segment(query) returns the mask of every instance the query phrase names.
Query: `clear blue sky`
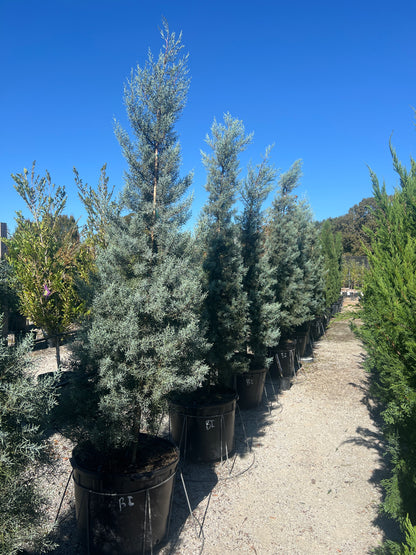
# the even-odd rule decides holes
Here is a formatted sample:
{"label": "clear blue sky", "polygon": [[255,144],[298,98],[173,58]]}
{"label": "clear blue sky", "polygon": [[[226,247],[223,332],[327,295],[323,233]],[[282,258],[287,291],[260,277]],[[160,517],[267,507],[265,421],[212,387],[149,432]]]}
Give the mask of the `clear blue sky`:
{"label": "clear blue sky", "polygon": [[273,143],[272,162],[283,172],[297,159],[303,159],[303,178],[297,193],[308,199],[317,220],[341,215],[364,197],[372,196],[368,164],[391,191],[397,183],[388,148],[390,134],[401,160],[408,166],[410,156],[415,157],[416,57],[416,0],[389,2],[382,0],[319,1],[301,0],[243,1],[212,0],[208,2],[161,0],[153,2],[131,0],[0,0],[1,119],[0,132],[0,219],[13,229],[15,212],[25,206],[15,191],[10,173],[19,173],[36,159],[39,174],[48,169],[55,183],[66,186],[69,198],[66,212],[78,218],[83,215],[72,173],[74,165],[84,181],[96,185],[101,167],[106,161],[111,184],[121,191],[126,165],[113,131],[113,117],[127,127],[122,90],[132,68],[145,62],[149,46],[156,55],[161,47],[159,30],[163,16],[167,18],[171,31],[182,31],[192,80],[187,105],[178,127],[183,155],[183,174],[194,169],[194,190],[193,222],[207,198],[204,186],[206,175],[199,156],[214,117],[220,120],[226,110],[243,121],[247,132],[254,131],[254,142],[242,159],[242,176],[248,159],[257,164],[266,146]]}

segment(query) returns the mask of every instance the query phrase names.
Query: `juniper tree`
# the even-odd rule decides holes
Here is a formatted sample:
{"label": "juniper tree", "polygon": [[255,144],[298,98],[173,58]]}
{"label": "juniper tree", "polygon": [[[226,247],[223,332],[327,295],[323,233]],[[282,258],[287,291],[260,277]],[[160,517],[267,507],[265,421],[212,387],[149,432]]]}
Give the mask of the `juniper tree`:
{"label": "juniper tree", "polygon": [[241,244],[244,270],[243,279],[243,289],[247,295],[248,307],[248,334],[246,338],[246,350],[254,355],[254,367],[265,367],[268,347],[273,347],[278,343],[279,335],[279,326],[278,322],[280,316],[279,305],[274,299],[272,288],[272,273],[265,254],[264,216],[262,209],[263,204],[271,190],[277,171],[268,163],[269,150],[268,148],[262,163],[254,167],[250,164],[241,192],[244,209],[240,221],[240,240]]}
{"label": "juniper tree", "polygon": [[304,200],[298,204],[299,220],[299,230],[298,237],[300,249],[300,265],[303,270],[303,294],[305,310],[305,321],[311,320],[316,317],[322,315],[325,309],[325,272],[324,261],[318,228],[316,224],[313,220],[312,212],[309,204]]}
{"label": "juniper tree", "polygon": [[273,291],[276,301],[280,303],[280,325],[282,336],[288,336],[298,326],[309,319],[308,305],[309,293],[304,287],[304,270],[301,259],[302,255],[300,241],[302,214],[297,202],[297,196],[293,192],[298,185],[301,174],[301,162],[297,161],[286,173],[282,174],[279,180],[279,188],[269,212],[267,228],[267,240],[266,247],[268,262],[273,271]]}
{"label": "juniper tree", "polygon": [[5,555],[21,553],[23,548],[36,547],[38,553],[49,544],[40,526],[45,524],[45,499],[36,484],[36,465],[47,460],[45,430],[47,423],[47,416],[55,402],[55,388],[53,379],[36,380],[31,373],[31,361],[28,355],[31,346],[28,338],[15,348],[7,347],[3,341],[0,342],[0,554]]}
{"label": "juniper tree", "polygon": [[238,178],[239,170],[239,155],[251,141],[252,135],[245,135],[243,123],[226,113],[223,125],[214,120],[211,129],[211,136],[207,135],[206,140],[212,151],[210,154],[202,152],[203,163],[207,171],[206,189],[209,194],[208,200],[203,210],[202,220],[204,251],[203,267],[206,295],[203,312],[203,318],[207,331],[207,339],[211,346],[208,352],[207,359],[210,369],[210,377],[212,382],[231,386],[233,374],[247,369],[247,364],[236,355],[244,352],[247,333],[247,296],[243,289],[244,268],[235,217],[236,212],[234,206],[240,186]]}
{"label": "juniper tree", "polygon": [[177,39],[165,24],[162,34],[163,48],[155,60],[150,52],[145,67],[138,66],[125,86],[124,97],[128,118],[136,139],[130,139],[129,133],[116,124],[115,131],[128,165],[122,197],[122,206],[130,216],[124,219],[113,213],[109,222],[106,248],[99,253],[97,263],[100,285],[93,304],[93,322],[89,338],[92,357],[98,361],[99,420],[103,425],[96,438],[102,448],[131,445],[134,460],[139,430],[155,431],[168,394],[174,389],[189,390],[196,388],[207,370],[203,363],[205,344],[199,320],[200,304],[203,297],[197,268],[192,262],[192,245],[181,227],[188,219],[191,198],[183,198],[191,182],[191,175],[180,178],[180,148],[174,127],[184,108],[189,84],[186,56],[182,56],[181,36]]}
{"label": "juniper tree", "polygon": [[25,202],[32,218],[26,220],[21,211],[17,212],[16,220],[17,226],[12,238],[7,241],[8,250],[7,259],[11,266],[22,313],[45,331],[47,335],[53,337],[56,349],[56,359],[59,368],[60,362],[59,335],[67,332],[70,327],[84,313],[84,300],[80,297],[77,285],[81,267],[79,256],[80,250],[80,242],[77,226],[73,217],[68,217],[63,214],[67,198],[64,186],[54,186],[48,172],[43,176],[35,175],[35,162],[30,173],[26,168],[22,173],[13,175],[16,190]]}
{"label": "juniper tree", "polygon": [[372,248],[367,250],[370,267],[365,277],[362,318],[363,324],[359,331],[368,352],[367,366],[373,373],[375,392],[383,404],[384,429],[393,466],[391,479],[385,481],[386,497],[384,504],[385,510],[400,521],[408,514],[412,522],[416,522],[416,375],[416,213],[416,163],[412,158],[409,172],[399,161],[393,147],[391,147],[394,168],[400,179],[400,186],[391,198],[387,193],[385,186],[380,186],[376,175],[371,171],[376,208],[375,213],[376,229],[369,232]]}

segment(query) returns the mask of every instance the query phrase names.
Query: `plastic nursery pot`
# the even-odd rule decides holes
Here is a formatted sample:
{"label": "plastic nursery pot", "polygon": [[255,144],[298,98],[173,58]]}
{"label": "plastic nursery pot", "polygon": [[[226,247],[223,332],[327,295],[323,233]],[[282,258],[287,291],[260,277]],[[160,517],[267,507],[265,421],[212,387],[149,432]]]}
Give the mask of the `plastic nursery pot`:
{"label": "plastic nursery pot", "polygon": [[162,542],[166,535],[169,521],[174,478],[179,458],[178,450],[170,441],[152,436],[147,436],[144,449],[155,449],[157,463],[141,470],[133,467],[125,471],[110,472],[97,469],[92,471],[89,462],[85,466],[85,446],[75,447],[71,461],[73,472],[77,526],[80,540],[86,552],[92,555],[112,554],[123,555],[137,555],[146,553]]}
{"label": "plastic nursery pot", "polygon": [[209,392],[198,392],[179,401],[171,402],[169,408],[171,436],[175,444],[179,446],[182,456],[195,462],[209,462],[226,459],[234,452],[235,409],[238,395],[235,391],[222,389],[214,389]]}
{"label": "plastic nursery pot", "polygon": [[241,409],[245,410],[255,408],[261,403],[267,369],[265,368],[251,369],[250,371],[236,375],[236,389],[239,397],[238,404]]}
{"label": "plastic nursery pot", "polygon": [[276,359],[275,364],[275,373],[277,370],[278,377],[293,377],[295,374],[295,362],[296,346],[297,340],[286,340],[278,345],[277,350],[278,361],[280,365],[280,369]]}

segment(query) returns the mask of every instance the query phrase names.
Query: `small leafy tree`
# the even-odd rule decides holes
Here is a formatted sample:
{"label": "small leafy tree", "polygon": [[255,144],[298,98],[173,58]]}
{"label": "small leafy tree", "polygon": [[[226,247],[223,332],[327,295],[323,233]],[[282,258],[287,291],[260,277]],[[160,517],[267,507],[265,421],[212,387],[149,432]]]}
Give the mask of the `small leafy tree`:
{"label": "small leafy tree", "polygon": [[97,187],[95,188],[82,181],[76,168],[73,168],[76,183],[78,190],[78,195],[87,213],[87,220],[81,232],[82,242],[79,254],[80,266],[80,274],[79,287],[82,297],[86,304],[86,313],[89,316],[96,283],[97,271],[96,261],[99,251],[106,248],[107,242],[107,233],[111,220],[112,215],[119,215],[119,204],[114,200],[112,200],[114,188],[109,189],[108,185],[109,179],[106,173],[106,163],[101,169],[99,181]]}
{"label": "small leafy tree", "polygon": [[257,367],[265,367],[268,348],[275,346],[278,342],[280,332],[278,323],[280,315],[279,306],[274,299],[272,288],[272,275],[265,252],[264,218],[262,210],[262,206],[271,190],[276,173],[275,169],[268,163],[269,149],[267,149],[263,162],[256,167],[250,165],[241,192],[244,210],[240,220],[240,239],[242,251],[244,271],[243,276],[243,289],[247,295],[248,307],[248,334],[246,338],[246,351],[254,355],[253,364]]}
{"label": "small leafy tree", "polygon": [[251,140],[251,135],[246,136],[242,122],[227,113],[224,117],[224,124],[218,123],[215,119],[211,128],[211,136],[207,136],[206,141],[212,150],[211,155],[202,152],[203,162],[208,172],[206,188],[210,196],[203,210],[201,228],[203,235],[204,254],[203,263],[204,280],[206,295],[203,311],[203,320],[207,330],[207,339],[211,346],[208,352],[207,359],[210,369],[210,379],[212,383],[231,386],[233,374],[247,370],[247,362],[235,355],[244,352],[247,333],[247,296],[243,288],[244,269],[235,217],[234,205],[240,186],[238,178],[239,168],[238,156],[244,150]]}
{"label": "small leafy tree", "polygon": [[65,333],[84,311],[84,303],[77,290],[77,282],[80,266],[78,256],[80,248],[79,234],[75,220],[63,214],[67,198],[64,186],[55,187],[47,171],[45,177],[35,176],[35,162],[30,173],[26,168],[21,174],[12,175],[15,182],[15,188],[27,205],[32,219],[25,219],[21,211],[17,212],[17,228],[11,239],[7,240],[8,252],[7,258],[13,271],[14,282],[19,298],[22,313],[29,318],[55,340],[57,366],[60,365],[59,335]]}
{"label": "small leafy tree", "polygon": [[15,348],[8,347],[0,341],[0,554],[5,555],[20,553],[23,548],[34,547],[40,552],[47,547],[48,543],[40,528],[44,521],[44,501],[42,493],[37,489],[33,470],[39,462],[46,460],[46,446],[45,431],[48,414],[55,402],[55,394],[54,381],[49,378],[39,381],[31,376],[30,359],[28,355],[30,344],[27,339]]}
{"label": "small leafy tree", "polygon": [[126,86],[124,95],[128,118],[136,138],[134,143],[120,125],[116,124],[116,134],[128,164],[122,201],[130,217],[123,218],[113,213],[108,224],[105,249],[100,251],[97,261],[99,286],[93,305],[89,346],[92,358],[98,365],[96,380],[97,416],[91,437],[100,452],[111,452],[119,446],[130,453],[131,460],[135,462],[138,451],[139,430],[155,432],[168,395],[172,390],[194,390],[202,380],[207,369],[203,362],[205,342],[199,319],[200,305],[203,298],[198,269],[193,263],[192,243],[182,229],[189,216],[190,198],[184,198],[192,176],[179,177],[180,150],[174,127],[184,108],[189,82],[187,75],[187,56],[181,56],[181,36],[177,39],[165,24],[162,32],[163,48],[155,60],[150,53],[145,68],[138,66]]}
{"label": "small leafy tree", "polygon": [[366,265],[364,261],[366,257],[342,256],[342,286],[354,289],[359,289],[363,286],[365,275],[367,269]]}

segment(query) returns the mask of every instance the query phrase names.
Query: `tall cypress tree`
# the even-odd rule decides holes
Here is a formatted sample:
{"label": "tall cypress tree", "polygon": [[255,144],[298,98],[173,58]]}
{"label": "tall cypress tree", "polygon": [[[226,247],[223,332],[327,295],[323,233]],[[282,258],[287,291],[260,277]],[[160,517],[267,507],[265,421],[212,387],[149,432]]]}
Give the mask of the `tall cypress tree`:
{"label": "tall cypress tree", "polygon": [[211,136],[207,136],[206,141],[212,150],[211,154],[202,153],[203,161],[208,173],[206,187],[209,194],[208,201],[203,210],[203,232],[204,256],[203,265],[205,288],[207,293],[204,305],[203,318],[207,331],[207,338],[211,346],[208,352],[207,359],[210,369],[211,382],[231,386],[233,374],[247,369],[247,363],[235,355],[244,352],[247,332],[247,299],[243,287],[244,269],[235,217],[236,212],[234,206],[240,185],[238,180],[239,168],[239,155],[251,141],[252,135],[245,135],[244,124],[227,113],[224,117],[224,125],[214,120],[211,130]]}
{"label": "tall cypress tree", "polygon": [[263,204],[271,190],[277,172],[268,162],[269,148],[262,163],[255,167],[250,165],[243,186],[241,194],[244,208],[240,221],[240,239],[241,243],[244,269],[243,288],[247,295],[248,307],[248,334],[246,340],[246,351],[253,354],[253,366],[258,367],[265,367],[268,347],[274,347],[278,342],[280,332],[278,323],[280,317],[279,304],[275,301],[272,289],[272,273],[265,252],[264,215],[262,209]]}
{"label": "tall cypress tree", "polygon": [[135,135],[135,142],[117,123],[116,134],[128,164],[123,195],[124,206],[129,212],[129,218],[116,217],[113,213],[106,240],[107,245],[97,259],[100,288],[93,305],[93,323],[90,335],[92,354],[99,362],[98,382],[100,419],[105,424],[97,440],[110,447],[133,444],[133,458],[138,430],[154,431],[169,392],[174,389],[187,390],[195,388],[207,370],[202,361],[205,345],[199,322],[200,304],[203,298],[198,270],[192,262],[191,244],[181,225],[187,221],[191,199],[183,197],[191,182],[191,176],[179,177],[180,148],[174,127],[184,108],[189,82],[187,75],[187,56],[182,56],[181,36],[177,39],[165,24],[162,34],[163,48],[155,60],[150,53],[145,68],[137,67],[125,88],[125,101],[129,121]]}
{"label": "tall cypress tree", "polygon": [[380,186],[377,177],[371,173],[376,204],[375,219],[377,225],[373,231],[369,231],[372,246],[367,251],[370,267],[365,277],[362,318],[363,322],[360,332],[368,353],[367,366],[372,370],[374,381],[374,390],[384,406],[383,415],[384,429],[393,466],[392,477],[384,482],[386,490],[385,510],[400,521],[409,515],[412,522],[416,521],[416,339],[416,162],[411,159],[411,168],[408,172],[399,161],[395,152],[391,146],[394,167],[400,179],[400,186],[393,196],[388,196],[384,185]]}
{"label": "tall cypress tree", "polygon": [[274,283],[273,290],[276,301],[280,303],[281,310],[280,325],[282,336],[289,336],[296,326],[301,324],[308,319],[307,305],[309,296],[304,287],[304,272],[301,259],[301,247],[299,240],[302,219],[297,200],[297,196],[293,192],[297,186],[301,175],[301,162],[297,160],[287,172],[281,175],[279,182],[279,189],[276,195],[269,213],[267,229],[267,242],[266,247],[269,264],[273,270]]}
{"label": "tall cypress tree", "polygon": [[325,272],[324,261],[318,228],[314,221],[311,209],[309,205],[306,201],[301,201],[298,206],[300,225],[299,233],[300,257],[300,264],[303,269],[303,286],[305,309],[305,322],[323,314],[325,307]]}

